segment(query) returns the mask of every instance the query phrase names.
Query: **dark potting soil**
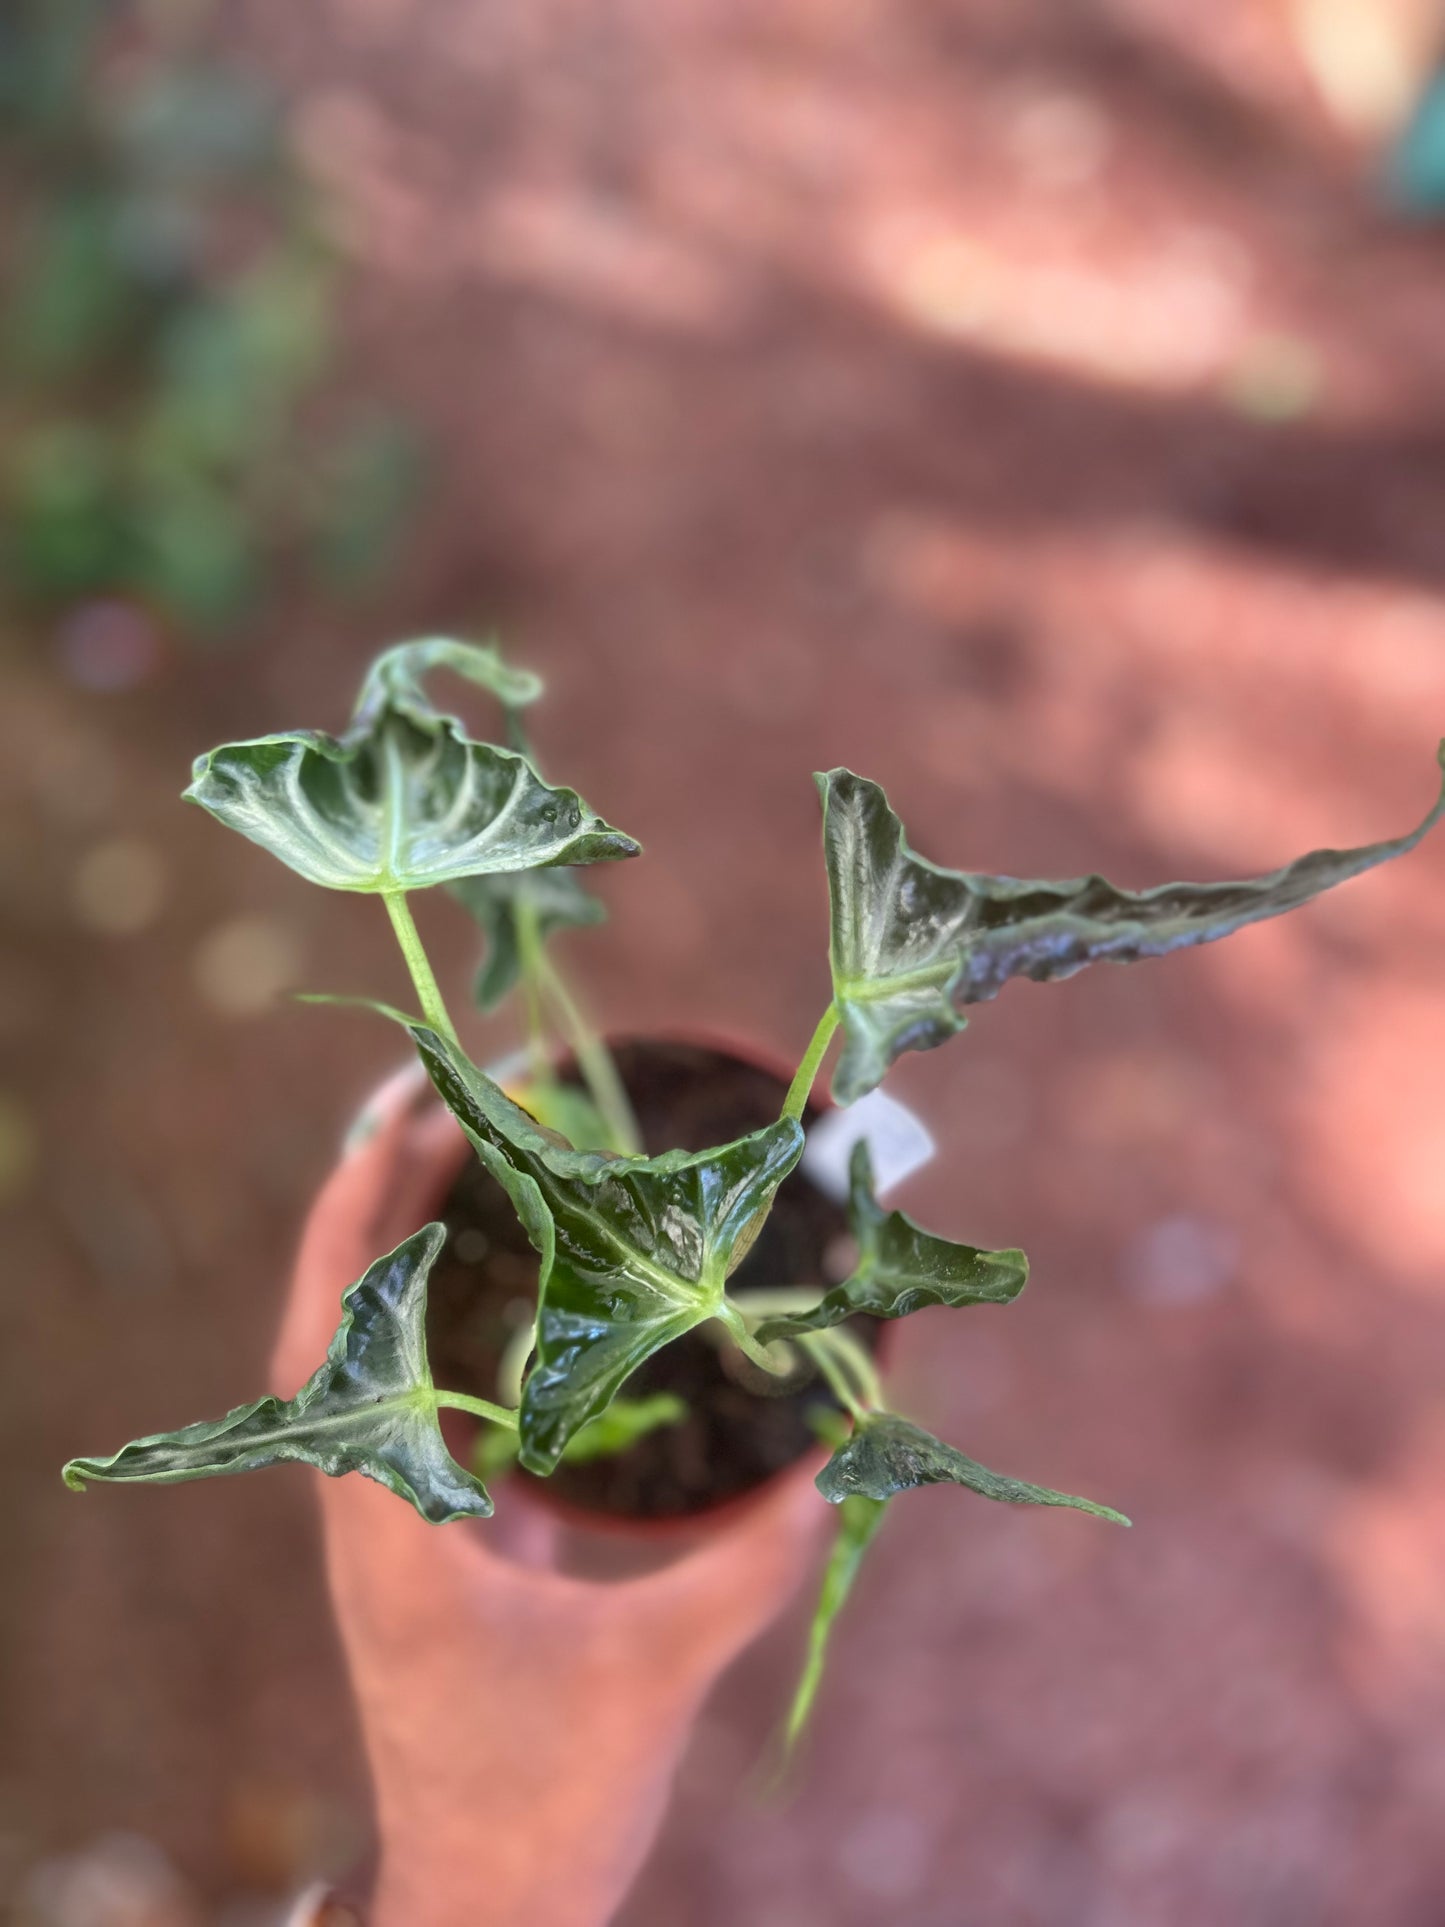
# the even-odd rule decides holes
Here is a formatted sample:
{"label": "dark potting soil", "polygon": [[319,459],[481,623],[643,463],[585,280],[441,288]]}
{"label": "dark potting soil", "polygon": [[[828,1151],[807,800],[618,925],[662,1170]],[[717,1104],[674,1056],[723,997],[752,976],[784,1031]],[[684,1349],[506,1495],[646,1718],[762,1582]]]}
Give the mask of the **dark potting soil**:
{"label": "dark potting soil", "polygon": [[[672,1392],[685,1401],[687,1417],[653,1431],[621,1454],[559,1469],[541,1485],[574,1508],[640,1519],[677,1518],[705,1511],[762,1483],[819,1444],[808,1414],[829,1401],[806,1363],[783,1381],[772,1377],[695,1331],[653,1356],[626,1382],[626,1397]],[[505,1193],[474,1158],[469,1158],[440,1210],[449,1237],[429,1284],[428,1343],[435,1382],[443,1387],[495,1398],[499,1365],[512,1334],[533,1317],[539,1262]],[[777,1119],[787,1089],[782,1079],[736,1057],[689,1043],[642,1041],[619,1043],[614,1052],[648,1151],[699,1150],[728,1141]],[[846,1274],[850,1256],[845,1211],[797,1170],[782,1188],[752,1250],[729,1282],[731,1291],[833,1283]],[[871,1339],[874,1320],[858,1320],[859,1336]]]}

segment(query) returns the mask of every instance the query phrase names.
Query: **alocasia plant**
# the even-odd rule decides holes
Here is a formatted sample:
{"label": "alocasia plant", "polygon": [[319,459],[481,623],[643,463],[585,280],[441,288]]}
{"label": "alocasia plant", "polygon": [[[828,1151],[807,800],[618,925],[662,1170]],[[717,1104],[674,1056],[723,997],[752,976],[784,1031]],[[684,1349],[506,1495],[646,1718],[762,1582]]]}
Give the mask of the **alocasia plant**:
{"label": "alocasia plant", "polygon": [[[518,1461],[534,1476],[622,1449],[683,1415],[672,1394],[630,1398],[626,1386],[640,1364],[699,1328],[769,1372],[812,1371],[825,1400],[816,1421],[833,1450],[816,1483],[841,1520],[788,1729],[795,1736],[814,1697],[832,1624],[891,1500],[914,1486],[945,1482],[1006,1503],[1075,1509],[1126,1525],[1114,1509],[989,1470],[890,1406],[855,1317],[892,1321],[924,1308],[1009,1304],[1029,1273],[1020,1250],[986,1250],[933,1233],[877,1202],[867,1141],[853,1148],[848,1216],[858,1255],[851,1275],[830,1289],[789,1284],[734,1293],[729,1282],[802,1156],[807,1103],[835,1032],[843,1034],[832,1094],[844,1106],[872,1090],[904,1051],[935,1047],[963,1029],[965,1007],[992,998],[1011,977],[1058,980],[1096,961],[1131,962],[1222,937],[1250,922],[1281,913],[1414,846],[1445,810],[1445,792],[1408,835],[1349,851],[1317,851],[1262,879],[1125,891],[1095,876],[1048,883],[949,870],[916,855],[880,787],[842,768],[818,777],[831,908],[831,998],[774,1123],[711,1149],[645,1155],[618,1070],[569,990],[549,946],[556,933],[601,920],[580,868],[638,854],[639,844],[540,774],[521,719],[542,686],[491,648],[430,637],[388,650],[372,665],[343,734],[297,731],[224,746],[199,758],[187,796],[316,884],[382,897],[413,979],[418,1015],[379,1008],[406,1028],[435,1089],[508,1197],[540,1260],[535,1317],[502,1367],[493,1399],[434,1387],[425,1338],[426,1281],[445,1239],[440,1224],[422,1227],[350,1287],[327,1359],[292,1400],[271,1399],[65,1467],[66,1481],[181,1481],[300,1459],[333,1476],[355,1470],[384,1484],[434,1524],[493,1512],[484,1481]],[[463,1048],[407,905],[411,892],[444,884],[480,924],[487,948],[474,994],[483,1011],[519,993],[530,1039],[526,1075],[506,1091]],[[429,679],[442,669],[486,690],[503,708],[506,745],[482,742],[432,700]],[[445,1447],[436,1414],[451,1405],[488,1422],[471,1471]],[[585,1090],[556,1076],[561,1050],[570,1051]]]}

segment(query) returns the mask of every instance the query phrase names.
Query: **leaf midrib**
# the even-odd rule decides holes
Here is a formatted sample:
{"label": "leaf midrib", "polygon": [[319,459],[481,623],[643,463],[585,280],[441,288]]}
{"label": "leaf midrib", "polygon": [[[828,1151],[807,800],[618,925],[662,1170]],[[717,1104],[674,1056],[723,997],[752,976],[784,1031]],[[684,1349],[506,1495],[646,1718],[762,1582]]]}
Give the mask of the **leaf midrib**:
{"label": "leaf midrib", "polygon": [[840,979],[834,984],[838,998],[848,1002],[872,1002],[915,989],[938,987],[947,982],[958,970],[959,959],[948,958],[927,969],[865,979]]}
{"label": "leaf midrib", "polygon": [[[266,1439],[284,1438],[302,1432],[342,1430],[354,1426],[357,1419],[403,1409],[420,1411],[428,1408],[434,1413],[438,1407],[434,1387],[418,1386],[408,1392],[359,1402],[340,1411],[311,1417],[293,1410],[291,1418],[287,1423],[274,1427],[264,1435]],[[214,1442],[219,1443],[225,1435],[221,1433]],[[255,1442],[260,1445],[264,1440],[259,1438]]]}
{"label": "leaf midrib", "polygon": [[394,731],[383,728],[382,735],[384,777],[382,791],[377,880],[384,887],[397,887],[400,875],[401,837],[404,817],[403,795],[405,776]]}
{"label": "leaf midrib", "polygon": [[721,1286],[710,1277],[713,1272],[714,1238],[704,1231],[702,1261],[698,1280],[686,1279],[650,1259],[622,1236],[601,1213],[578,1206],[578,1212],[585,1222],[601,1232],[603,1241],[617,1253],[657,1291],[658,1295],[682,1308],[721,1302]]}

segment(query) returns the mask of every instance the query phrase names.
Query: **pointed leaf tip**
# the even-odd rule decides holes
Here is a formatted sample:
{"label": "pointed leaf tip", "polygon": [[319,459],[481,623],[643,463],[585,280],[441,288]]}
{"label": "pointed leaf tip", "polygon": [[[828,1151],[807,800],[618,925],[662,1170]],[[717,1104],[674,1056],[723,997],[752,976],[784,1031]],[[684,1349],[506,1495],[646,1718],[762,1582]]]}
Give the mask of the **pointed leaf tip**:
{"label": "pointed leaf tip", "polygon": [[452,1459],[442,1438],[425,1346],[426,1280],[445,1239],[444,1227],[433,1222],[375,1262],[342,1297],[343,1316],[321,1367],[290,1401],[270,1395],[213,1420],[136,1440],[107,1459],[73,1459],[62,1471],[68,1488],[81,1491],[87,1482],[171,1483],[254,1470],[282,1462],[304,1462],[333,1477],[357,1471],[408,1501],[429,1524],[491,1515],[494,1506],[484,1486]]}
{"label": "pointed leaf tip", "polygon": [[904,1490],[927,1484],[952,1483],[962,1485],[984,1497],[1000,1502],[1076,1509],[1127,1527],[1132,1523],[1125,1515],[1096,1502],[994,1473],[915,1424],[892,1413],[879,1413],[860,1423],[850,1439],[835,1453],[815,1479],[819,1491],[832,1505],[856,1496],[883,1501]]}
{"label": "pointed leaf tip", "polygon": [[867,1139],[857,1141],[850,1160],[850,1226],[860,1254],[851,1277],[829,1291],[811,1311],[764,1320],[755,1334],[762,1345],[829,1328],[857,1314],[892,1320],[926,1308],[1010,1303],[1022,1290],[1029,1272],[1025,1255],[1017,1249],[990,1251],[943,1239],[925,1231],[901,1211],[886,1212],[874,1198],[872,1164]]}
{"label": "pointed leaf tip", "polygon": [[1097,961],[1128,963],[1218,939],[1250,923],[1297,908],[1329,888],[1412,849],[1445,812],[1445,788],[1419,826],[1400,837],[1347,850],[1319,849],[1268,875],[1232,883],[1168,884],[1137,892],[1121,889],[1097,875],[1047,882],[948,870],[917,856],[880,786],[841,768],[819,776],[831,909],[830,950],[835,998],[845,1041],[832,1085],[835,1099],[847,1105],[874,1087],[901,1053],[936,1047],[965,1027],[964,1008],[992,998],[1014,976],[1042,982],[1063,979]]}

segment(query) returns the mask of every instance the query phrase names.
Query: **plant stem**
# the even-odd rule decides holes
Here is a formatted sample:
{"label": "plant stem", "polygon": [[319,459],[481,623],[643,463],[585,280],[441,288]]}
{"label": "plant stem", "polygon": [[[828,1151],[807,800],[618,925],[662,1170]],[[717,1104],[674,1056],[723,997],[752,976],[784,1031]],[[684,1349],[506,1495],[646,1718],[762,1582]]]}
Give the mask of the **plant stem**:
{"label": "plant stem", "polygon": [[791,1084],[780,1116],[800,1121],[807,1103],[822,1060],[839,1022],[836,1006],[830,1003],[819,1022]]}
{"label": "plant stem", "polygon": [[753,1363],[773,1377],[785,1376],[791,1369],[791,1355],[786,1345],[778,1350],[759,1345],[747,1328],[733,1301],[727,1300],[716,1315],[738,1348]]}
{"label": "plant stem", "polygon": [[833,1348],[851,1373],[867,1406],[875,1410],[881,1409],[885,1403],[880,1380],[869,1353],[854,1334],[841,1327],[834,1327],[820,1334]]}
{"label": "plant stem", "polygon": [[458,1038],[409,909],[405,891],[385,891],[382,895],[420,1003],[422,1014],[429,1026],[446,1041],[460,1050]]}
{"label": "plant stem", "polygon": [[531,1082],[547,1092],[556,1086],[543,1007],[541,984],[541,963],[543,947],[534,905],[521,893],[515,904],[518,948],[526,1012]]}
{"label": "plant stem", "polygon": [[584,1017],[554,963],[540,946],[536,961],[538,980],[553,1002],[585,1083],[608,1130],[612,1148],[629,1157],[641,1155],[643,1150],[639,1129],[629,1100],[609,1050]]}
{"label": "plant stem", "polygon": [[803,1334],[799,1341],[814,1360],[838,1401],[860,1422],[867,1414],[826,1342],[829,1333]]}
{"label": "plant stem", "polygon": [[518,1427],[518,1413],[483,1399],[456,1392],[439,1391],[434,1393],[437,1406],[461,1410],[513,1431]]}

